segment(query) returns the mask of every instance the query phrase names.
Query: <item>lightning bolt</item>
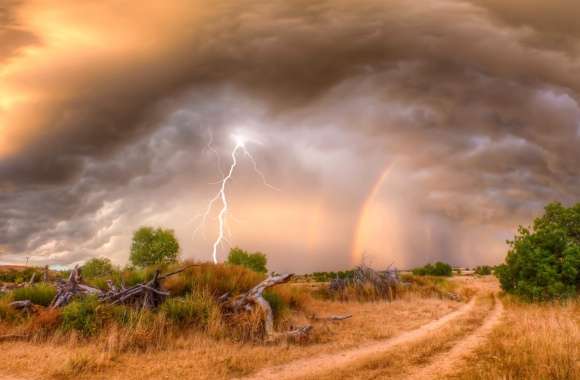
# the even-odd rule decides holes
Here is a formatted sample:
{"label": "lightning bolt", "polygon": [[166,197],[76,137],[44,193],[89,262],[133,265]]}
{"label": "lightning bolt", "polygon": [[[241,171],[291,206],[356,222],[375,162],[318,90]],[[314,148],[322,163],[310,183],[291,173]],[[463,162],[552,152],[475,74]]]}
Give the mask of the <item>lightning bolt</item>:
{"label": "lightning bolt", "polygon": [[[212,258],[214,263],[218,264],[217,252],[222,242],[226,240],[225,236],[226,224],[226,216],[228,213],[228,201],[226,193],[227,184],[231,179],[238,164],[238,154],[241,150],[247,158],[251,161],[254,170],[261,178],[264,185],[279,192],[280,190],[268,183],[264,174],[259,170],[255,159],[247,149],[245,145],[248,140],[244,137],[239,135],[233,135],[235,143],[234,147],[231,153],[231,164],[227,174],[222,173],[223,179],[215,183],[221,184],[218,192],[209,202],[205,212],[202,215],[202,221],[194,233],[204,225],[216,202],[220,201],[222,206],[218,214],[218,234],[212,246]],[[208,145],[211,148],[211,139]],[[215,152],[212,147],[212,152]]]}

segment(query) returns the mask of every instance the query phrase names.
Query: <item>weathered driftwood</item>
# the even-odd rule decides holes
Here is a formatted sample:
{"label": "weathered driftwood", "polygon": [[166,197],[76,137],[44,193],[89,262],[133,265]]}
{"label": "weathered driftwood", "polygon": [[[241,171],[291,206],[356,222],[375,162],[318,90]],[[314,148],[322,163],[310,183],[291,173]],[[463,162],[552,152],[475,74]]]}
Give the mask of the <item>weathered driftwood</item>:
{"label": "weathered driftwood", "polygon": [[59,281],[57,284],[57,292],[55,297],[52,301],[50,307],[57,308],[67,305],[75,296],[94,295],[98,297],[100,302],[115,304],[121,304],[150,309],[158,307],[169,296],[168,292],[162,289],[160,281],[181,272],[195,265],[191,265],[161,276],[159,271],[156,271],[152,279],[145,283],[137,284],[126,289],[123,283],[119,289],[111,280],[107,281],[108,290],[104,291],[81,283],[82,277],[78,266],[73,269],[67,281]]}
{"label": "weathered driftwood", "polygon": [[46,283],[47,281],[48,283],[49,275],[49,267],[47,264],[44,268],[43,273],[43,277],[42,281]]}
{"label": "weathered driftwood", "polygon": [[264,332],[266,341],[273,341],[283,337],[288,337],[301,340],[305,338],[312,328],[311,326],[305,326],[299,327],[284,333],[276,332],[274,328],[274,324],[273,313],[270,305],[267,300],[263,298],[263,292],[268,288],[289,281],[293,274],[283,274],[271,276],[266,279],[247,292],[230,299],[227,293],[218,298],[227,313],[238,313],[247,311],[251,311],[257,306],[262,312],[264,319]]}
{"label": "weathered driftwood", "polygon": [[57,284],[57,292],[50,305],[50,308],[58,308],[67,305],[75,296],[91,294],[99,295],[103,292],[100,290],[81,283],[82,278],[78,264],[71,272],[67,281],[60,280]]}
{"label": "weathered driftwood", "polygon": [[16,310],[29,313],[33,311],[34,309],[33,303],[29,300],[22,300],[18,301],[14,301],[9,304],[9,306]]}
{"label": "weathered driftwood", "polygon": [[149,309],[157,308],[170,294],[167,292],[161,289],[160,280],[162,278],[166,278],[167,276],[160,277],[158,269],[151,280],[143,284],[138,284],[128,288],[118,289],[112,283],[109,283],[109,291],[102,296],[100,301],[115,304],[119,304],[132,305],[138,307]]}
{"label": "weathered driftwood", "polygon": [[27,335],[9,334],[11,335],[0,335],[0,342],[10,341],[14,341],[23,340],[29,339],[29,336]]}
{"label": "weathered driftwood", "polygon": [[345,279],[336,278],[331,281],[329,285],[329,291],[335,293],[341,294],[348,286],[352,286],[356,288],[361,289],[370,286],[374,288],[377,295],[390,301],[397,298],[397,289],[400,284],[400,280],[398,275],[398,271],[390,266],[385,272],[378,272],[363,264],[355,268],[351,278]]}
{"label": "weathered driftwood", "polygon": [[32,286],[34,283],[34,281],[36,277],[36,272],[34,272],[31,277],[28,283],[28,286]]}
{"label": "weathered driftwood", "polygon": [[340,321],[348,319],[352,317],[352,314],[346,315],[336,315],[325,317],[321,317],[317,316],[313,313],[309,318],[309,319],[319,321]]}

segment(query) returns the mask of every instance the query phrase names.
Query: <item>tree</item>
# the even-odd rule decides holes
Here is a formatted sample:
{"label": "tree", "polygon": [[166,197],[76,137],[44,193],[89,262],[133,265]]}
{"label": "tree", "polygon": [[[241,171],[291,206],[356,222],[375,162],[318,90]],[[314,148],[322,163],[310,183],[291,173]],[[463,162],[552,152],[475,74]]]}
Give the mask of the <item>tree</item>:
{"label": "tree", "polygon": [[81,273],[83,277],[88,278],[99,277],[112,274],[114,270],[114,268],[109,258],[93,258],[85,263],[81,268]]}
{"label": "tree", "polygon": [[442,276],[452,276],[453,271],[451,265],[441,262],[437,262],[434,264],[429,263],[423,267],[416,268],[411,271],[415,275],[419,275]]}
{"label": "tree", "polygon": [[551,203],[545,207],[544,215],[535,219],[532,227],[525,228],[520,226],[514,240],[508,242],[510,249],[507,254],[505,263],[499,266],[495,272],[500,281],[502,287],[506,292],[511,293],[532,301],[538,301],[570,297],[578,294],[580,290],[580,203],[568,208],[559,203]]}
{"label": "tree", "polygon": [[266,273],[267,271],[266,265],[267,261],[266,255],[260,252],[250,253],[237,247],[230,249],[227,261],[230,264],[236,265],[240,265],[248,268],[256,272],[261,273]]}
{"label": "tree", "polygon": [[141,227],[134,233],[131,248],[130,260],[133,265],[141,267],[157,264],[163,264],[176,261],[179,250],[179,244],[172,230],[159,228],[145,227]]}

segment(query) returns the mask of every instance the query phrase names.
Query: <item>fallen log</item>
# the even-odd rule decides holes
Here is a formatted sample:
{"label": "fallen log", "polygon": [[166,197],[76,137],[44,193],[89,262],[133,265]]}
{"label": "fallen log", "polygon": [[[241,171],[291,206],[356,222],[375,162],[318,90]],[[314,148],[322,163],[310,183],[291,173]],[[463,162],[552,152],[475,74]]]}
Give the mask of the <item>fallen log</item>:
{"label": "fallen log", "polygon": [[319,317],[314,314],[313,314],[308,318],[310,319],[318,321],[340,321],[348,319],[352,317],[352,314],[346,315],[339,315],[324,317]]}
{"label": "fallen log", "polygon": [[143,284],[138,284],[128,288],[119,290],[111,284],[109,284],[109,291],[101,297],[100,302],[108,302],[112,304],[126,304],[148,309],[153,309],[159,306],[170,294],[166,291],[162,290],[160,284],[161,279],[181,272],[183,270],[174,272],[164,276],[160,276],[158,269],[151,280]]}
{"label": "fallen log", "polygon": [[28,313],[30,313],[34,310],[34,306],[32,302],[29,300],[21,300],[19,301],[14,301],[9,304],[9,306],[16,310]]}
{"label": "fallen log", "polygon": [[288,282],[294,274],[283,274],[268,277],[263,281],[247,292],[237,296],[230,300],[228,298],[230,294],[227,293],[218,298],[222,306],[228,313],[237,313],[241,312],[252,311],[254,307],[258,307],[262,312],[264,320],[264,328],[265,340],[271,342],[283,337],[298,338],[302,341],[313,327],[311,326],[303,326],[287,332],[276,332],[274,328],[274,322],[273,313],[270,305],[267,300],[263,297],[263,292],[267,289],[276,285]]}
{"label": "fallen log", "polygon": [[71,272],[67,281],[63,282],[62,280],[57,283],[57,292],[49,307],[53,309],[65,306],[72,301],[73,298],[78,295],[86,295],[88,294],[101,295],[102,291],[87,285],[81,284],[82,278],[78,264]]}
{"label": "fallen log", "polygon": [[11,334],[9,335],[0,335],[0,342],[11,341],[25,340],[29,339],[29,336],[27,335],[21,335]]}

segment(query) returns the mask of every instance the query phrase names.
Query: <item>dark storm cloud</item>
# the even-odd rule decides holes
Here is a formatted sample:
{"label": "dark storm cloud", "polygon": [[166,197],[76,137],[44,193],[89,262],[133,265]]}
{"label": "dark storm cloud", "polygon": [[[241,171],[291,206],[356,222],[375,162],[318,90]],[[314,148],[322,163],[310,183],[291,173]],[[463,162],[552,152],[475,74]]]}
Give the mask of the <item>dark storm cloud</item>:
{"label": "dark storm cloud", "polygon": [[[470,90],[465,80],[471,81],[478,74],[496,81],[527,83],[533,86],[552,85],[570,89],[574,97],[580,79],[574,73],[572,62],[566,57],[526,48],[518,43],[526,36],[519,36],[516,30],[497,28],[487,20],[485,11],[459,2],[433,2],[428,6],[397,1],[384,2],[367,1],[356,4],[338,1],[310,1],[301,3],[273,2],[265,5],[261,2],[238,3],[218,2],[208,8],[206,17],[180,35],[168,35],[172,45],[147,61],[129,59],[126,65],[103,64],[101,69],[90,64],[57,74],[74,89],[69,98],[49,104],[35,127],[38,132],[29,138],[26,146],[13,157],[3,160],[0,170],[3,180],[19,185],[35,182],[60,182],[79,172],[82,158],[106,155],[154,128],[157,121],[153,118],[156,102],[176,94],[185,87],[205,83],[235,83],[283,108],[303,104],[346,79],[371,73],[400,70],[402,65],[411,67],[398,83],[376,83],[388,92],[398,91],[397,96],[412,102],[425,101],[447,113],[446,118],[454,118],[459,104],[479,101],[479,93]],[[520,95],[517,90],[496,95],[503,99]],[[491,120],[486,127],[496,128],[503,120]]]}
{"label": "dark storm cloud", "polygon": [[5,0],[0,6],[0,64],[4,61],[9,59],[16,54],[24,47],[39,43],[37,36],[30,32],[23,29],[16,19],[14,11],[20,3],[20,1],[15,1]]}
{"label": "dark storm cloud", "polygon": [[[337,1],[216,2],[177,9],[146,53],[113,58],[83,59],[83,53],[23,82],[34,87],[34,80],[63,88],[63,93],[26,105],[35,116],[26,119],[26,133],[17,131],[18,125],[8,125],[8,136],[14,136],[17,147],[0,160],[0,185],[3,207],[0,216],[0,246],[11,246],[13,251],[34,250],[52,240],[85,239],[99,228],[88,220],[106,201],[135,195],[130,185],[138,180],[151,187],[180,176],[177,164],[163,172],[153,170],[156,161],[176,158],[183,149],[200,150],[206,138],[201,131],[211,127],[219,139],[221,131],[245,114],[230,110],[224,115],[219,108],[255,99],[273,130],[321,125],[366,136],[348,149],[396,158],[412,172],[406,180],[407,199],[423,212],[456,221],[507,226],[527,220],[546,200],[572,201],[578,197],[579,126],[580,112],[578,105],[580,86],[578,51],[580,32],[574,19],[577,2],[503,2],[494,0],[409,2],[368,0],[359,2]],[[18,25],[13,15],[20,4],[12,3],[1,12],[0,46],[5,48],[0,58],[18,56],[18,48],[41,41],[43,37]],[[216,88],[233,87],[237,93],[235,102],[208,101]],[[168,113],[183,107],[195,111],[169,126],[163,120]],[[76,229],[60,229],[55,226],[64,220],[82,220]],[[202,178],[209,173],[202,165],[193,165],[190,176]],[[328,139],[327,146],[334,147],[338,140]],[[191,161],[200,155],[188,152]],[[439,245],[449,247],[444,238]]]}

